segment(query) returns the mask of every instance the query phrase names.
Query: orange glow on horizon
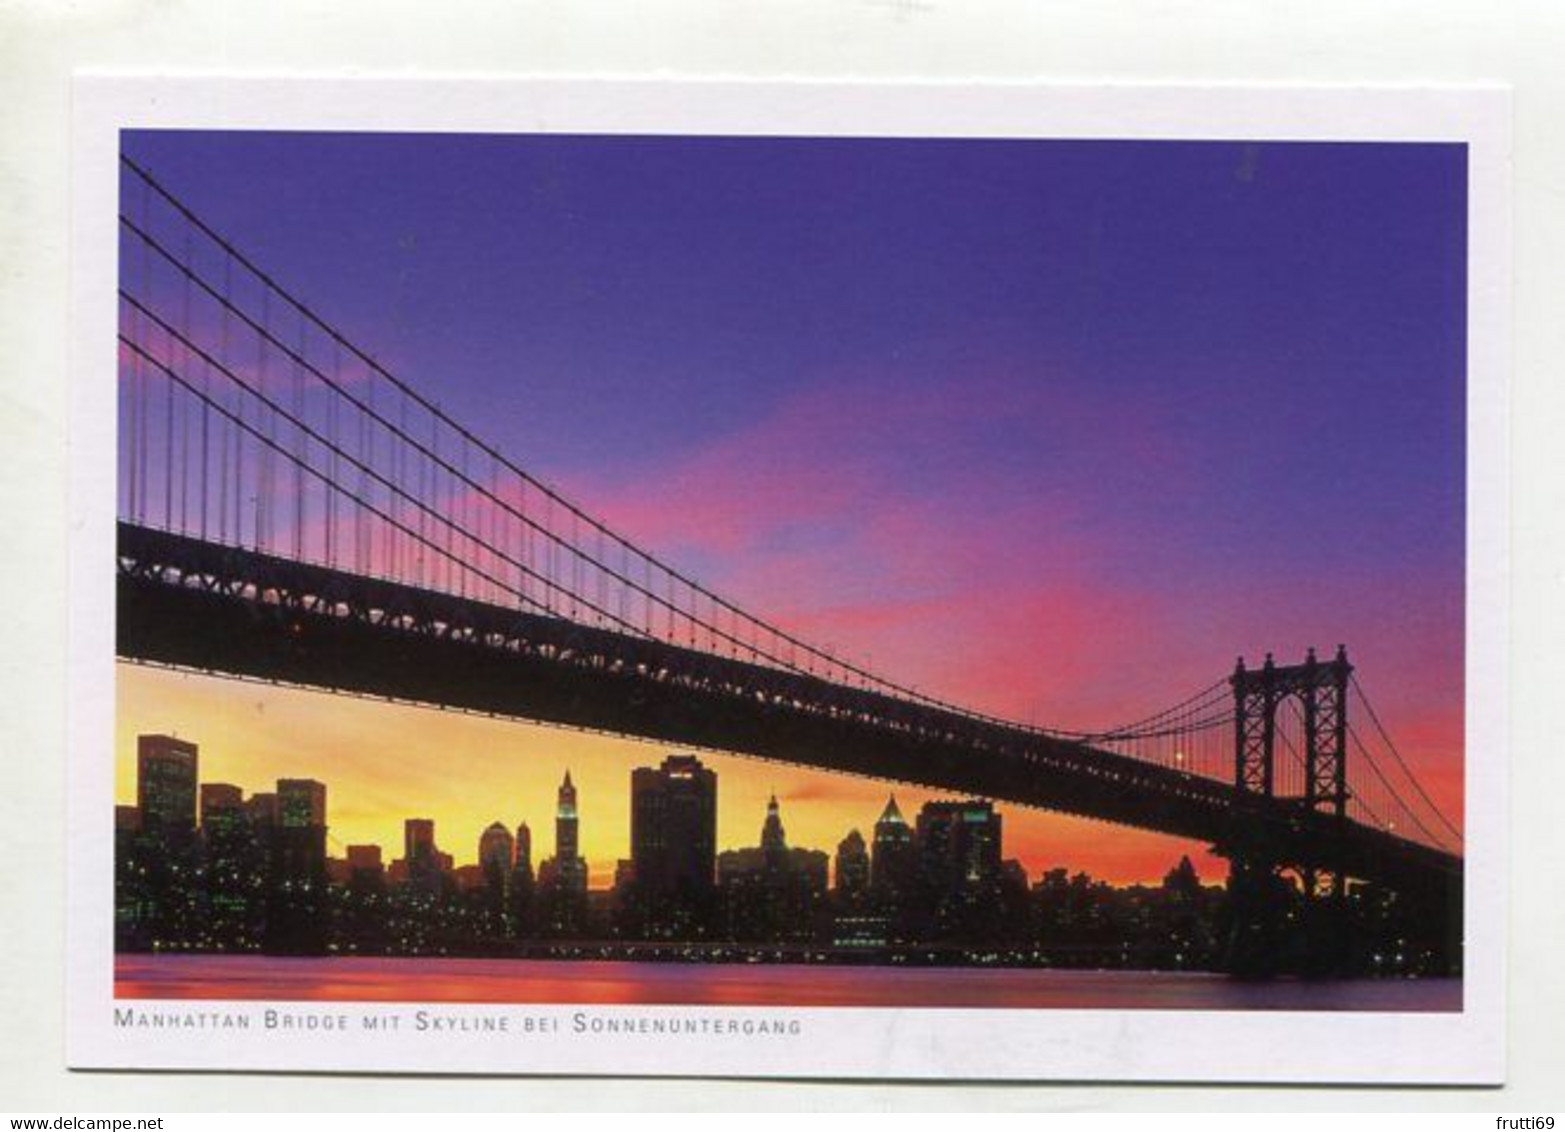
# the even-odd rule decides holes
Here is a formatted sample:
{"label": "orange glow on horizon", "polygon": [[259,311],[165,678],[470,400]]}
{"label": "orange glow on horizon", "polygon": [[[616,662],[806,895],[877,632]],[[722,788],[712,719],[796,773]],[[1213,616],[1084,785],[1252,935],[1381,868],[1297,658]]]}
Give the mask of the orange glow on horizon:
{"label": "orange glow on horizon", "polygon": [[[595,889],[610,885],[617,861],[629,856],[630,774],[636,766],[655,765],[677,748],[607,735],[122,663],[116,666],[115,800],[135,804],[137,734],[171,732],[199,745],[199,781],[233,783],[249,794],[272,790],[278,777],[316,778],[326,784],[330,855],[343,857],[349,844],[378,844],[388,862],[402,854],[404,818],[434,818],[437,844],[459,865],[476,863],[479,834],[495,820],[513,830],[523,820],[531,827],[534,865],[553,853],[556,789],[568,768],[577,787],[581,845]],[[867,838],[890,792],[909,819],[938,792],[703,750],[698,756],[718,774],[718,849],[757,845],[768,796],[776,793],[790,844],[835,853],[838,842],[855,827]],[[1188,852],[1206,883],[1222,882],[1227,866],[1196,842],[1003,804],[1005,857],[1019,859],[1032,879],[1057,866],[1115,883],[1157,882]]]}

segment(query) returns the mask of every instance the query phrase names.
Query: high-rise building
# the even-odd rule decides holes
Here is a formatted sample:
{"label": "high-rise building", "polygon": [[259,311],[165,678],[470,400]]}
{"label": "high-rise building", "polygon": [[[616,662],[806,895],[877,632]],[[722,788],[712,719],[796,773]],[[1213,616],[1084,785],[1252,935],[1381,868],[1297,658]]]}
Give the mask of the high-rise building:
{"label": "high-rise building", "polygon": [[248,821],[241,788],[226,783],[204,783],[199,786],[200,830],[203,851],[208,940],[218,946],[245,948],[256,939],[261,906],[257,893],[267,873],[266,854]]}
{"label": "high-rise building", "polygon": [[803,942],[815,939],[823,927],[818,921],[824,909],[830,860],[826,852],[788,847],[776,796],[769,799],[759,847],[725,851],[717,859],[723,928],[730,939],[765,942]]}
{"label": "high-rise building", "polygon": [[787,852],[786,833],[781,821],[779,803],[774,793],[769,799],[760,840],[760,847],[764,855],[772,859],[779,859]]}
{"label": "high-rise building", "polygon": [[875,824],[873,838],[873,854],[871,862],[871,890],[880,901],[895,903],[907,899],[917,872],[917,854],[912,832],[901,813],[894,796],[891,796]]}
{"label": "high-rise building", "polygon": [[634,859],[622,858],[617,861],[614,876],[613,887],[616,892],[623,893],[629,890],[635,881],[636,872]]}
{"label": "high-rise building", "polygon": [[691,936],[705,933],[715,887],[717,808],[717,782],[715,773],[693,756],[674,755],[665,759],[659,768],[644,767],[633,770],[631,785],[631,823],[632,865],[626,885],[616,885],[635,894],[624,910],[638,921],[629,929],[657,936]]}
{"label": "high-rise building", "polygon": [[532,861],[532,841],[530,829],[526,822],[521,822],[516,829],[513,846],[513,858],[509,899],[509,908],[513,932],[518,935],[531,935],[536,923],[534,902],[535,888],[535,877]]}
{"label": "high-rise building", "polygon": [[503,823],[496,821],[484,830],[479,840],[478,857],[479,866],[487,873],[491,870],[498,870],[503,876],[511,871],[514,861],[514,840],[510,832]]}
{"label": "high-rise building", "polygon": [[404,824],[404,858],[410,868],[417,862],[434,863],[436,851],[434,837],[434,820],[424,818],[407,818]]}
{"label": "high-rise building", "polygon": [[556,850],[555,859],[558,883],[567,890],[585,894],[588,877],[587,861],[579,854],[579,822],[577,806],[577,794],[568,769],[558,793],[556,820]]}
{"label": "high-rise building", "polygon": [[278,779],[277,784],[277,823],[271,839],[271,870],[266,919],[265,950],[275,954],[318,954],[325,951],[327,910],[326,813],[326,786],[313,779]]}
{"label": "high-rise building", "polygon": [[1188,855],[1182,855],[1178,864],[1166,874],[1162,884],[1163,891],[1178,900],[1193,901],[1199,898],[1202,891],[1200,879],[1196,869]]}
{"label": "high-rise building", "polygon": [[138,736],[138,802],[144,829],[168,836],[187,834],[195,830],[197,815],[198,746],[169,735],[151,734]]}
{"label": "high-rise building", "polygon": [[235,820],[242,820],[244,811],[243,793],[239,786],[223,783],[202,783],[199,787],[200,824],[205,829],[215,821],[220,824],[226,824]]}
{"label": "high-rise building", "polygon": [[568,769],[557,794],[556,833],[556,857],[561,863],[579,858],[579,823],[577,807],[577,794]]}
{"label": "high-rise building", "polygon": [[115,805],[115,830],[117,834],[130,834],[139,833],[142,827],[141,816],[139,808],[132,805]]}
{"label": "high-rise building", "polygon": [[838,845],[835,862],[835,890],[842,899],[849,902],[856,902],[867,896],[870,884],[871,861],[866,843],[858,830],[854,828]]}
{"label": "high-rise building", "polygon": [[327,824],[326,817],[326,788],[323,783],[310,779],[278,779],[277,784],[278,812],[278,824],[285,829],[325,828]]}
{"label": "high-rise building", "polygon": [[875,906],[870,896],[871,858],[865,841],[858,829],[852,829],[837,846],[831,906],[832,910],[831,941],[834,947],[846,950],[874,951],[885,947],[890,939],[892,920],[886,909]]}
{"label": "high-rise building", "polygon": [[1020,860],[1012,859],[1005,859],[1001,865],[1001,879],[1005,886],[1014,889],[1019,889],[1024,892],[1028,890],[1029,878],[1025,867]]}
{"label": "high-rise building", "polygon": [[580,933],[586,926],[587,912],[588,864],[579,854],[579,825],[576,790],[567,771],[557,795],[555,855],[540,866],[539,879],[544,890],[541,926],[550,934],[569,937]]}
{"label": "high-rise building", "polygon": [[519,873],[525,873],[529,878],[533,876],[532,857],[532,843],[530,829],[526,822],[522,822],[518,826],[515,833],[513,855],[513,870]]}
{"label": "high-rise building", "polygon": [[370,873],[379,874],[383,869],[382,851],[379,845],[371,844],[367,845],[350,845],[346,847],[346,860],[350,872]]}
{"label": "high-rise building", "polygon": [[359,844],[346,846],[344,889],[337,901],[334,917],[341,950],[351,953],[361,950],[373,951],[390,947],[394,935],[388,915],[387,891],[388,873],[380,846],[376,844]]}
{"label": "high-rise building", "polygon": [[916,838],[924,871],[938,873],[946,886],[962,883],[991,882],[999,879],[1001,864],[1001,817],[987,800],[929,802],[923,807],[918,817]]}
{"label": "high-rise building", "polygon": [[253,794],[244,803],[246,815],[252,826],[260,831],[274,826],[279,822],[278,795],[273,792],[261,792]]}
{"label": "high-rise building", "polygon": [[115,944],[117,950],[143,950],[151,946],[152,921],[156,907],[152,883],[144,864],[150,858],[155,860],[164,856],[163,852],[149,852],[143,842],[140,809],[133,805],[115,805],[114,861],[115,865]]}
{"label": "high-rise building", "polygon": [[922,808],[917,823],[919,878],[926,929],[936,937],[977,939],[991,935],[1001,915],[1000,896],[1002,872],[1001,841],[1001,818],[990,802],[979,800],[930,802]]}

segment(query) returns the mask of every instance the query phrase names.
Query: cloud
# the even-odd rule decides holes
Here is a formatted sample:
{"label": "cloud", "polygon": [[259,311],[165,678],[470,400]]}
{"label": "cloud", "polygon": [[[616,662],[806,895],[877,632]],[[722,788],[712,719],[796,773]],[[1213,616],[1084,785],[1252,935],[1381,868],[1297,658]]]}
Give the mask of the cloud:
{"label": "cloud", "polygon": [[[714,438],[679,461],[587,484],[581,496],[613,526],[667,555],[748,609],[881,674],[992,712],[1028,717],[1062,702],[1093,706],[1092,688],[1108,683],[1126,644],[1156,630],[1155,604],[1104,577],[1135,537],[1088,509],[1091,501],[1075,490],[1092,460],[1078,457],[1084,437],[1127,433],[1172,480],[1187,474],[1151,422],[1132,412],[1119,413],[1056,384],[1007,378],[918,385],[887,398],[883,380],[845,381],[806,390],[781,402],[771,414],[731,434]],[[1053,467],[1062,475],[1059,488],[1041,492],[1028,485]],[[1027,447],[1024,476],[1006,449]]]}
{"label": "cloud", "polygon": [[[1432,770],[1443,804],[1459,805],[1460,713],[1461,632],[1444,577],[1325,569],[1311,561],[1250,571],[1210,532],[1192,539],[1178,528],[1214,487],[1150,404],[1121,407],[1076,386],[1004,375],[912,384],[888,397],[884,379],[849,376],[784,397],[767,414],[669,461],[648,465],[631,454],[570,489],[587,510],[756,614],[889,679],[972,708],[1047,726],[1092,730],[1154,711],[1223,675],[1235,652],[1301,654],[1306,646],[1365,641],[1362,660],[1411,761]],[[566,532],[572,525],[536,491],[512,479],[497,490],[508,506]],[[494,529],[499,509],[473,492],[446,485],[445,511],[480,531]],[[541,568],[546,559],[541,539],[524,549],[514,517],[508,553]],[[497,576],[515,572],[469,544],[458,556]],[[383,574],[397,570],[377,540],[370,568]]]}

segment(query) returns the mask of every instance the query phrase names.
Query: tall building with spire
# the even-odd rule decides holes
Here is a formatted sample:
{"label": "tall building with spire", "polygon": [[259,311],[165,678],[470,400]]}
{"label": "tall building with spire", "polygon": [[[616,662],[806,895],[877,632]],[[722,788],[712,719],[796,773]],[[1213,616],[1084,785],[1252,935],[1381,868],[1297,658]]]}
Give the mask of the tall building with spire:
{"label": "tall building with spire", "polygon": [[871,897],[882,912],[890,918],[893,934],[906,927],[907,915],[910,911],[918,879],[918,852],[912,830],[904,818],[893,795],[889,799],[874,827],[870,877]]}
{"label": "tall building with spire", "polygon": [[871,872],[871,887],[878,892],[894,889],[908,880],[916,863],[916,852],[912,831],[903,816],[892,794],[874,826]]}
{"label": "tall building with spire", "polygon": [[784,859],[787,853],[786,833],[781,821],[779,803],[774,793],[769,799],[760,839],[760,846],[764,857],[769,865],[776,865]]}
{"label": "tall building with spire", "polygon": [[577,808],[577,792],[567,768],[557,796],[556,827],[556,857],[561,863],[579,858],[579,820]]}
{"label": "tall building with spire", "polygon": [[808,941],[816,936],[818,916],[827,912],[824,905],[828,886],[829,855],[821,851],[788,847],[776,796],[770,797],[758,847],[726,851],[718,855],[717,866],[724,929],[732,939],[775,943]]}
{"label": "tall building with spire", "polygon": [[558,936],[576,935],[584,929],[587,915],[588,865],[579,853],[579,821],[576,790],[568,770],[557,794],[555,855],[541,865],[539,879],[544,895],[543,928]]}

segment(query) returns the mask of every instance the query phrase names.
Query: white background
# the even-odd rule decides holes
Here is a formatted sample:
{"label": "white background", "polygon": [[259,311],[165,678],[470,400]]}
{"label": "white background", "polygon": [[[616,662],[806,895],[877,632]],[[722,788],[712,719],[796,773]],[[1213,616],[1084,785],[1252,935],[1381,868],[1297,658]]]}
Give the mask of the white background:
{"label": "white background", "polygon": [[[1553,638],[1560,624],[1563,397],[1551,387],[1548,361],[1560,353],[1565,170],[1555,139],[1564,135],[1565,14],[1536,4],[1317,2],[1305,7],[1233,2],[954,4],[939,0],[659,3],[413,5],[273,3],[261,6],[209,3],[192,12],[167,4],[6,5],[0,0],[0,454],[0,592],[10,597],[0,629],[0,683],[7,711],[0,750],[0,915],[0,1106],[74,1110],[298,1106],[479,1108],[554,1105],[1146,1107],[1455,1107],[1485,1110],[1559,1107],[1562,1011],[1562,853],[1552,814],[1565,794],[1565,775],[1547,739],[1564,732]],[[1383,82],[1508,81],[1516,86],[1516,370],[1513,387],[1513,778],[1511,1087],[1506,1091],[1171,1090],[1166,1088],[801,1085],[678,1081],[378,1080],[371,1090],[355,1079],[66,1074],[63,1065],[63,866],[58,857],[64,805],[64,554],[67,136],[69,72],[76,67],[584,73],[844,77]]]}

